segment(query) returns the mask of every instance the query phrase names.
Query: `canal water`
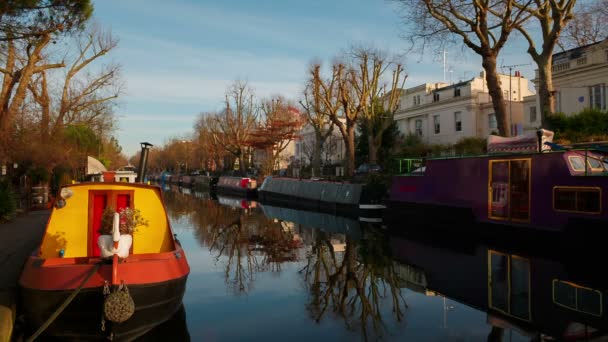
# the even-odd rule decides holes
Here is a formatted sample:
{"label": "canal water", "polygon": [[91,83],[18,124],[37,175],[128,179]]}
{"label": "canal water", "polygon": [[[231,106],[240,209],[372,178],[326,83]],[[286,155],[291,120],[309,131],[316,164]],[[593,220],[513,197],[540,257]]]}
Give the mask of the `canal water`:
{"label": "canal water", "polygon": [[[441,232],[418,232],[405,221],[396,226],[260,204],[255,201],[223,197],[213,198],[207,193],[195,193],[188,189],[164,186],[164,198],[173,228],[184,249],[191,268],[180,318],[186,324],[178,325],[194,341],[376,341],[525,341],[588,340],[606,333],[608,326],[604,311],[606,282],[598,271],[599,260],[582,250],[567,249],[533,243],[509,244],[469,236],[465,237]],[[185,336],[182,330],[174,336]]]}

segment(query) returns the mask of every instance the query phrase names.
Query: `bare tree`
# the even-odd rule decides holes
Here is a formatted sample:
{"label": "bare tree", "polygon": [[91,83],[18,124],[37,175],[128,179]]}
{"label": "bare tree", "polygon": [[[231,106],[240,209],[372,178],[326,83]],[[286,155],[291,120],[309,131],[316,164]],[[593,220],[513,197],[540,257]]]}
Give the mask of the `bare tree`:
{"label": "bare tree", "polygon": [[[311,92],[312,85],[308,84],[304,92],[303,98],[300,102],[305,114],[306,120],[314,132],[314,142],[302,141],[303,152],[310,155],[312,166],[312,175],[313,177],[321,175],[321,154],[326,140],[333,134],[334,124],[324,113],[328,112],[322,108],[322,102],[319,96],[312,96]],[[313,146],[308,146],[310,144]]]}
{"label": "bare tree", "polygon": [[32,96],[41,108],[41,136],[44,143],[52,136],[58,136],[65,125],[83,123],[107,130],[111,128],[111,117],[113,113],[114,100],[119,96],[122,86],[120,79],[120,65],[112,64],[106,65],[97,72],[92,73],[88,71],[90,65],[104,56],[117,46],[117,40],[108,32],[104,32],[97,25],[92,25],[78,37],[76,43],[77,51],[74,60],[68,63],[68,68],[62,81],[63,85],[60,93],[53,99],[49,94],[47,76],[44,70],[29,86]]}
{"label": "bare tree", "polygon": [[[356,69],[351,73],[352,82],[362,110],[362,119],[366,121],[367,136],[369,152],[368,159],[370,163],[376,163],[384,132],[390,127],[394,120],[394,114],[398,107],[407,75],[403,75],[403,67],[398,61],[392,60],[383,52],[377,49],[360,47],[351,49],[352,63]],[[392,66],[393,67],[391,80],[389,84],[383,82],[383,78]]]}
{"label": "bare tree", "polygon": [[579,1],[575,7],[572,19],[564,29],[563,34],[561,35],[559,43],[562,49],[569,49],[583,46],[598,42],[608,38],[608,0],[588,0],[584,1]]}
{"label": "bare tree", "polygon": [[0,92],[0,158],[7,155],[9,149],[10,137],[13,132],[13,128],[14,118],[21,109],[26,98],[28,87],[34,75],[53,68],[59,68],[65,66],[63,62],[57,63],[44,63],[45,59],[43,53],[44,50],[51,41],[51,34],[49,33],[38,37],[30,39],[29,42],[10,40],[5,43],[3,51],[4,55],[4,63],[0,68],[0,72],[3,76],[2,88]]}
{"label": "bare tree", "polygon": [[228,87],[225,99],[225,108],[213,121],[209,123],[213,139],[228,152],[238,158],[240,169],[243,173],[247,168],[247,145],[252,133],[256,126],[258,115],[257,109],[254,103],[254,95],[252,90],[245,81],[237,81]]}
{"label": "bare tree", "polygon": [[310,69],[310,81],[312,84],[312,89],[313,103],[318,103],[320,106],[313,109],[322,113],[328,117],[335,126],[339,129],[344,141],[346,152],[346,173],[349,177],[353,175],[355,166],[355,130],[357,123],[357,119],[361,110],[361,104],[358,100],[352,81],[352,75],[355,71],[351,68],[340,62],[336,62],[332,66],[331,76],[327,79],[322,78],[320,70],[322,65],[318,64],[313,65]]}
{"label": "bare tree", "polygon": [[539,87],[538,91],[541,113],[541,123],[546,123],[546,118],[547,114],[553,113],[555,109],[552,80],[552,57],[554,49],[564,28],[573,17],[572,10],[577,0],[534,0],[531,6],[529,0],[520,0],[514,3],[516,7],[526,11],[537,20],[542,36],[542,46],[538,49],[531,34],[531,29],[526,27],[521,23],[516,26],[517,30],[524,36],[529,45],[527,51],[537,65],[538,69],[539,83]]}
{"label": "bare tree", "polygon": [[530,14],[526,11],[528,5],[532,0],[521,6],[515,6],[517,0],[396,0],[404,10],[407,22],[412,25],[412,29],[408,35],[411,42],[415,45],[419,45],[423,48],[428,45],[439,46],[457,42],[456,38],[482,58],[482,65],[485,71],[488,88],[497,120],[499,133],[504,136],[510,136],[508,119],[496,68],[496,60],[499,53],[506,43],[509,36],[513,31],[529,18]]}

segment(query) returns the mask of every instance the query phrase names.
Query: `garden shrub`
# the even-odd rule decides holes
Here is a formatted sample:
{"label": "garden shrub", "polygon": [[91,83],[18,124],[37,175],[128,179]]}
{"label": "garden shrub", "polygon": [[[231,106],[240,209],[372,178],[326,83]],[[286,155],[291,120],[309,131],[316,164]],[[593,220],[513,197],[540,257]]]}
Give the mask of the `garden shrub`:
{"label": "garden shrub", "polygon": [[0,180],[0,221],[9,219],[15,215],[16,209],[16,198],[10,183],[8,181],[4,181]]}

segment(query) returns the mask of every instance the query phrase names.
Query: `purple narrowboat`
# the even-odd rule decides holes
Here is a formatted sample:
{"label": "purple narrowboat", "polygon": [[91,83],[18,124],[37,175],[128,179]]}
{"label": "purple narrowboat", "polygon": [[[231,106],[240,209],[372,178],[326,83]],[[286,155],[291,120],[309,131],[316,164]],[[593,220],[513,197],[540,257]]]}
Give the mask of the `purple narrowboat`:
{"label": "purple narrowboat", "polygon": [[393,176],[388,204],[389,212],[402,217],[413,218],[429,221],[439,220],[454,224],[460,222],[494,223],[546,230],[561,231],[569,227],[591,227],[599,228],[608,224],[608,211],[605,206],[608,201],[608,149],[597,145],[589,144],[584,148],[567,148],[550,142],[553,135],[551,131],[541,130],[534,136],[522,136],[511,138],[501,138],[493,136],[488,137],[488,154],[476,156],[430,158],[407,173]]}

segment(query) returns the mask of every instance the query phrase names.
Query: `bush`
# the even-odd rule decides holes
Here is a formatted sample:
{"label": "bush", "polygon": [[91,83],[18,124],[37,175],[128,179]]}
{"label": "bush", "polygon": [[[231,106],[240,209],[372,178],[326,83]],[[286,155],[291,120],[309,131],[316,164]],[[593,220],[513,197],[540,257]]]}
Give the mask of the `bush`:
{"label": "bush", "polygon": [[32,169],[28,172],[28,176],[30,177],[32,184],[36,185],[40,184],[44,184],[48,182],[50,179],[50,175],[48,171],[45,168],[41,167],[37,167],[33,169]]}
{"label": "bush", "polygon": [[579,113],[567,116],[563,113],[556,113],[547,116],[547,124],[549,128],[555,132],[555,141],[565,143],[572,142],[570,143],[604,140],[608,139],[608,111],[601,111],[597,109],[585,109]]}
{"label": "bush", "polygon": [[16,211],[16,202],[15,195],[9,182],[7,181],[0,181],[0,220],[7,220],[14,216]]}
{"label": "bush", "polygon": [[487,138],[469,137],[464,137],[457,142],[453,147],[454,151],[457,155],[472,155],[485,154],[487,151]]}

